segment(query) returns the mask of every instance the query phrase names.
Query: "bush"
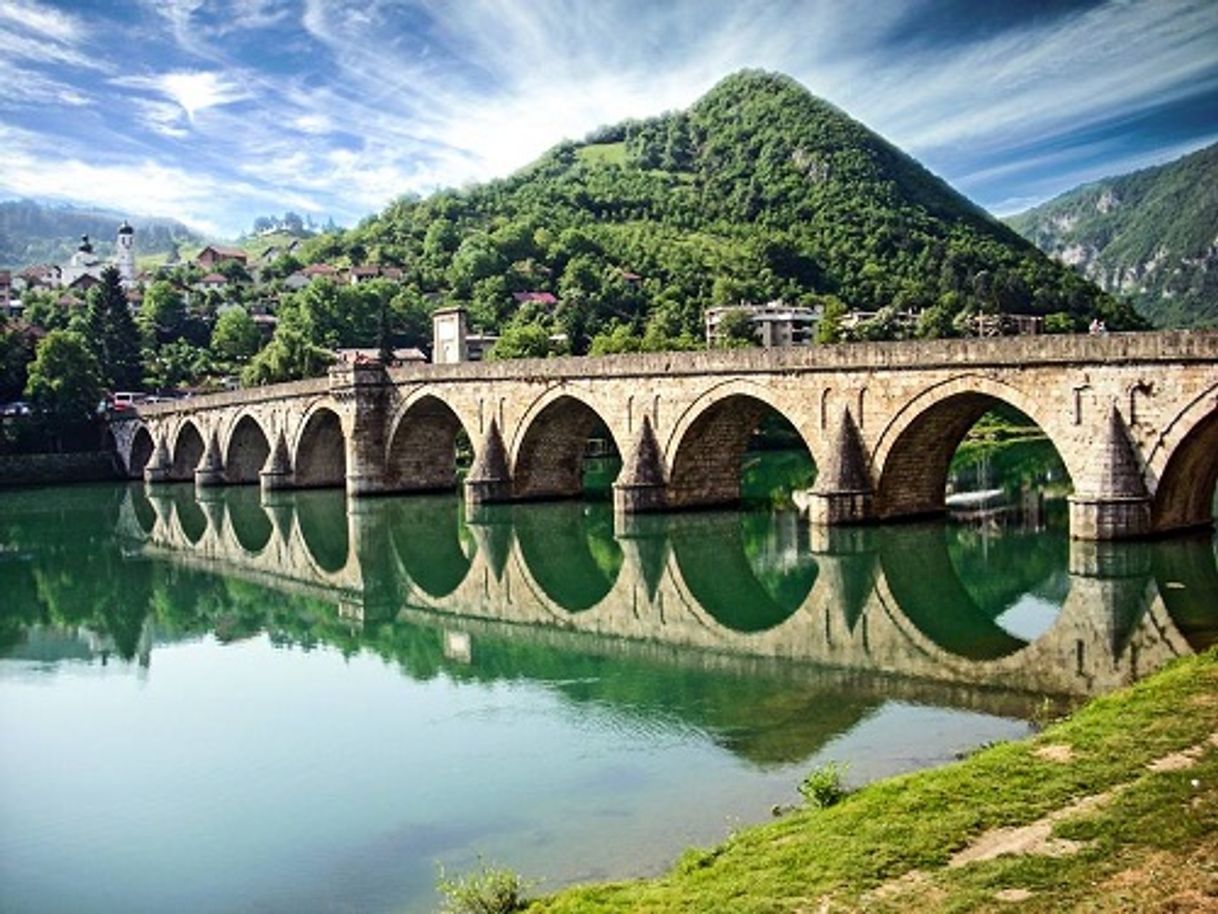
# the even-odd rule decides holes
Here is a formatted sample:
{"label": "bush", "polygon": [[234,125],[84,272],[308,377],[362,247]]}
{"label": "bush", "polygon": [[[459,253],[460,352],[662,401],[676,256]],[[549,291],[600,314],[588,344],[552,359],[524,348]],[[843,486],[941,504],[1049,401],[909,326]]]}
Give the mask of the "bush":
{"label": "bush", "polygon": [[480,861],[478,869],[463,876],[448,878],[441,867],[437,881],[437,889],[444,898],[441,914],[509,914],[523,909],[526,904],[525,894],[533,885],[511,870],[486,864]]}
{"label": "bush", "polygon": [[818,808],[825,808],[836,804],[847,795],[848,791],[844,785],[844,775],[847,767],[844,763],[830,762],[816,768],[805,777],[798,789],[807,802]]}

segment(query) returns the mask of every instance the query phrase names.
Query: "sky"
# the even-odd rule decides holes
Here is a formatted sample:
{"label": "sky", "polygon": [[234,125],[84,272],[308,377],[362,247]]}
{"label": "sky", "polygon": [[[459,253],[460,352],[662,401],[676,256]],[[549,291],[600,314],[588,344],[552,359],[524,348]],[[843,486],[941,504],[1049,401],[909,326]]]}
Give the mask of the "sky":
{"label": "sky", "polygon": [[104,206],[125,213],[175,217],[211,235],[233,237],[257,216],[289,211],[350,225],[399,197],[508,175],[563,138],[579,139],[598,126],[687,106],[727,75],[746,66],[785,72],[905,150],[998,216],[1016,212],[1086,181],[1166,161],[1218,140],[1218,4],[1212,0],[865,0],[242,0],[0,0],[0,198],[30,197]]}

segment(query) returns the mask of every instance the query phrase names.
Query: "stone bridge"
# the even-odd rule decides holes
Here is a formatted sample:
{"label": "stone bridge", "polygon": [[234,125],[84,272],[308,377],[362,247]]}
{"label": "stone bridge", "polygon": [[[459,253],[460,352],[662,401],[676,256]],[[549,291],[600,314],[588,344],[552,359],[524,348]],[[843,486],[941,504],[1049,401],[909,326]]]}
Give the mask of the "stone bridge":
{"label": "stone bridge", "polygon": [[1210,524],[1218,469],[1218,331],[886,343],[418,366],[386,372],[374,364],[335,368],[328,377],[149,406],[111,422],[115,447],[131,476],[152,482],[193,480],[200,486],[261,483],[263,490],[341,486],[352,496],[456,488],[455,452],[463,434],[475,453],[463,490],[469,503],[561,498],[580,494],[583,455],[589,436],[605,437],[624,457],[614,487],[615,509],[624,515],[727,504],[739,499],[741,458],[761,417],[772,409],[791,422],[807,446],[820,472],[804,502],[814,523],[830,526],[941,513],[950,458],[969,428],[990,408],[1006,402],[1030,416],[1054,443],[1072,478],[1071,534],[1084,540],[1132,538]]}
{"label": "stone bridge", "polygon": [[[1218,575],[1212,538],[1200,537],[1165,544],[1072,542],[1061,611],[1049,629],[1031,640],[1009,632],[968,592],[952,563],[941,525],[904,525],[874,529],[807,528],[793,522],[768,534],[786,540],[783,556],[803,556],[782,573],[785,583],[776,594],[745,550],[737,517],[725,512],[646,519],[626,534],[588,525],[581,504],[481,507],[465,522],[459,503],[443,498],[393,499],[318,502],[319,493],[222,492],[169,486],[132,491],[119,522],[123,535],[139,552],[247,579],[270,587],[329,600],[353,625],[394,619],[429,620],[442,629],[447,651],[459,658],[475,649],[471,638],[487,624],[596,638],[598,642],[649,646],[660,654],[804,662],[836,670],[889,674],[912,680],[1042,695],[1092,695],[1130,682],[1170,660],[1204,646],[1195,633],[1212,630],[1214,619],[1207,602],[1218,594]],[[1043,590],[1047,581],[1025,581],[1027,590]]]}

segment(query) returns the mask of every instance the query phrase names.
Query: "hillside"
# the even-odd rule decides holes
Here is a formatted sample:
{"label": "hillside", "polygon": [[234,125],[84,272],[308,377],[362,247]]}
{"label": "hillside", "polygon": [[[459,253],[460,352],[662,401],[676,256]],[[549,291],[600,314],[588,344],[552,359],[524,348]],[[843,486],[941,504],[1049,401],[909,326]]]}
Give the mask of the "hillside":
{"label": "hillside", "polygon": [[[1058,315],[1056,327],[1081,329],[1099,312],[1114,329],[1137,324],[1138,317],[981,210],[900,150],[787,77],[747,70],[727,78],[686,111],[602,128],[582,142],[561,144],[515,176],[469,189],[401,200],[349,232],[314,238],[304,245],[306,258],[393,263],[404,267],[420,294],[441,289],[449,301],[468,304],[477,322],[490,329],[530,326],[565,332],[578,353],[616,329],[616,339],[646,337],[655,348],[701,336],[701,312],[711,304],[783,299],[810,303],[836,297],[852,310],[927,309],[918,332],[928,336],[958,333],[954,318],[981,310]],[[560,302],[517,304],[512,292],[552,291]]]}
{"label": "hillside", "polygon": [[72,255],[82,234],[88,234],[95,243],[95,249],[102,258],[112,257],[115,232],[125,217],[136,228],[137,250],[140,256],[168,254],[176,245],[192,245],[202,242],[202,237],[181,223],[171,219],[130,216],[108,210],[46,204],[31,200],[0,201],[0,268],[15,268],[37,263],[62,262]]}
{"label": "hillside", "polygon": [[1073,266],[1109,292],[1133,299],[1137,309],[1159,327],[1218,326],[1218,143],[1170,163],[1085,185],[1008,220],[1011,227],[1061,261]]}

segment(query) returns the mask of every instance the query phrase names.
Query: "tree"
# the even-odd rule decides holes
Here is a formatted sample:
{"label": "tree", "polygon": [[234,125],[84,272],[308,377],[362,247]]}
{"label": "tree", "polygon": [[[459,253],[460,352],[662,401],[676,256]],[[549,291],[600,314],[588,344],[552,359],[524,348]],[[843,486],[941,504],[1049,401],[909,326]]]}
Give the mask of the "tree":
{"label": "tree", "polygon": [[19,398],[26,386],[28,367],[33,358],[33,335],[18,328],[7,322],[2,322],[0,326],[0,401],[9,401]]}
{"label": "tree", "polygon": [[818,343],[831,343],[839,340],[842,333],[842,323],[846,313],[846,308],[843,302],[833,296],[826,296],[823,305],[822,317],[818,325],[816,338]]}
{"label": "tree", "polygon": [[178,337],[182,332],[187,316],[185,301],[180,291],[170,281],[158,280],[150,285],[144,295],[140,316],[141,322],[150,334],[154,335],[157,342],[168,342]]}
{"label": "tree", "polygon": [[749,312],[743,309],[731,309],[721,316],[718,327],[719,343],[720,348],[738,348],[757,345],[756,331]]}
{"label": "tree", "polygon": [[218,264],[215,269],[217,273],[223,276],[232,283],[247,283],[252,282],[252,277],[244,263],[236,259],[227,259]]}
{"label": "tree", "polygon": [[140,347],[140,336],[131,314],[118,270],[108,266],[102,273],[100,284],[89,291],[86,321],[90,343],[100,369],[103,383],[112,390],[138,390],[142,383],[142,361]]}
{"label": "tree", "polygon": [[152,354],[147,367],[146,382],[152,387],[159,390],[178,387],[184,384],[193,384],[215,371],[216,367],[212,360],[212,355],[209,349],[194,345],[185,338],[180,338],[160,347]]}
{"label": "tree", "polygon": [[233,307],[222,312],[217,319],[211,338],[211,349],[218,358],[229,363],[244,363],[258,351],[262,335],[253,319],[243,307]]}
{"label": "tree", "polygon": [[87,420],[93,415],[100,400],[102,379],[98,362],[85,338],[76,332],[63,330],[53,330],[38,343],[34,360],[29,367],[29,377],[26,389],[28,398],[46,413],[52,424],[61,428],[67,424]]}
{"label": "tree", "polygon": [[552,346],[548,330],[539,323],[510,324],[502,334],[488,353],[488,359],[497,360],[546,357],[551,354]]}
{"label": "tree", "polygon": [[279,325],[270,343],[251,360],[242,375],[244,385],[251,386],[305,378],[320,375],[333,358],[332,353],[316,345],[300,327],[288,321]]}
{"label": "tree", "polygon": [[643,342],[638,336],[634,334],[629,324],[616,323],[610,325],[610,328],[596,335],[592,339],[589,350],[589,355],[602,355],[643,351]]}

